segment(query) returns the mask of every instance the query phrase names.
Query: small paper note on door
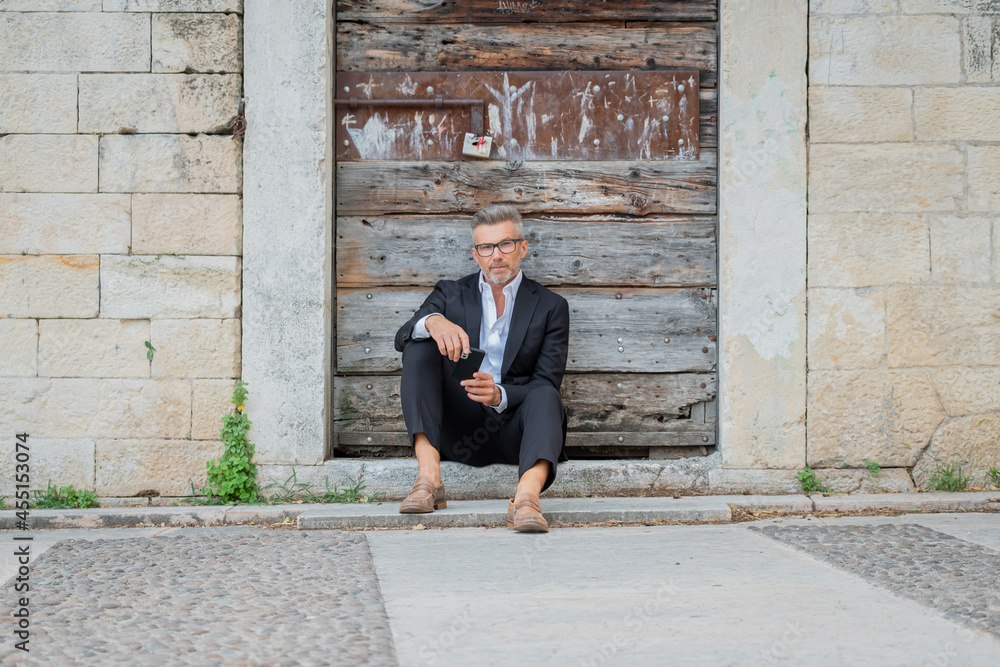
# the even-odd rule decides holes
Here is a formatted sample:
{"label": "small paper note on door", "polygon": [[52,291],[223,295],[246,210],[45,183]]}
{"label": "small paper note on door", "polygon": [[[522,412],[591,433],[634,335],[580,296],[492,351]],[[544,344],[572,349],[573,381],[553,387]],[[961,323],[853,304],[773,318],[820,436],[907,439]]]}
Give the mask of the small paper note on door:
{"label": "small paper note on door", "polygon": [[466,133],[463,146],[463,154],[475,157],[485,158],[489,158],[492,145],[492,137],[488,136],[477,136],[471,133]]}

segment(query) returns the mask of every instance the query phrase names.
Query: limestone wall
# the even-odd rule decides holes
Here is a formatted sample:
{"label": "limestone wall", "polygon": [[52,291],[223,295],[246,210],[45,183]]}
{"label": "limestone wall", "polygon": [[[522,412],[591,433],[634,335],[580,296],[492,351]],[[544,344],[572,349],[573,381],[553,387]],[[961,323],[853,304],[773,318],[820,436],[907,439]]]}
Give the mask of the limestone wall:
{"label": "limestone wall", "polygon": [[866,458],[886,467],[914,466],[913,477],[920,486],[938,464],[965,460],[975,472],[972,483],[982,483],[987,467],[1000,464],[1000,192],[1000,3],[993,0],[821,0],[811,3],[809,76],[808,297],[808,464],[815,467],[861,467]]}
{"label": "limestone wall", "polygon": [[[241,365],[241,142],[223,134],[242,97],[242,0],[0,0],[0,398],[0,431],[6,439],[23,430],[30,434],[32,488],[44,488],[46,481],[95,489],[100,496],[126,496],[151,487],[164,495],[185,495],[205,481],[205,461],[220,454],[219,427]],[[13,493],[13,454],[0,458],[0,496]],[[146,341],[156,349],[152,362],[146,359]]]}

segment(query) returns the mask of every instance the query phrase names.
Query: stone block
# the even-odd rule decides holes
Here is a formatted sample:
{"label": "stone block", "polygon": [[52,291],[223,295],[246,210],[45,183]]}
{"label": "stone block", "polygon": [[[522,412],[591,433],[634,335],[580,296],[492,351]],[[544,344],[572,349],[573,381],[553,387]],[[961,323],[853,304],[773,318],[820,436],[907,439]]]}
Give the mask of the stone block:
{"label": "stone block", "polygon": [[945,416],[927,371],[922,369],[901,370],[823,371],[810,372],[808,380],[808,409],[809,419],[807,462],[812,467],[863,467],[865,460],[871,460],[883,467],[903,467],[911,465]]}
{"label": "stone block", "polygon": [[75,75],[50,74],[9,74],[0,74],[0,116],[0,134],[23,133],[73,133],[77,131],[77,83]]}
{"label": "stone block", "polygon": [[[72,485],[77,489],[94,490],[94,467],[95,445],[94,440],[85,438],[55,439],[36,437],[31,433],[28,440],[30,452],[29,490],[46,490],[50,481],[55,486],[65,486]],[[15,492],[15,461],[13,444],[10,444],[8,454],[0,458],[0,496],[6,496],[9,508],[12,504],[12,497]],[[14,437],[10,436],[11,443]]]}
{"label": "stone block", "polygon": [[962,365],[973,366],[994,363],[1000,356],[1000,323],[996,315],[1000,308],[1000,292],[993,287],[911,286],[889,286],[887,294],[888,363],[889,367]]}
{"label": "stone block", "polygon": [[961,83],[962,75],[961,33],[959,19],[947,16],[882,16],[842,18],[814,18],[810,20],[810,49],[809,70],[812,83],[826,85],[883,86]]}
{"label": "stone block", "polygon": [[70,135],[25,135],[11,134],[0,138],[0,192],[97,192],[98,182],[98,141],[96,136]]}
{"label": "stone block", "polygon": [[820,468],[813,471],[822,484],[837,493],[909,493],[915,491],[913,481],[905,468],[883,468],[874,477],[867,468],[856,469]]}
{"label": "stone block", "polygon": [[242,77],[238,75],[184,74],[85,74],[80,76],[79,108],[80,132],[127,133],[217,133],[224,132],[228,123],[236,114],[242,91]]}
{"label": "stone block", "polygon": [[194,379],[192,383],[192,417],[191,438],[197,440],[216,440],[220,438],[220,430],[222,426],[222,417],[227,414],[234,414],[235,406],[231,401],[235,385],[234,380]]}
{"label": "stone block", "polygon": [[152,72],[202,72],[209,73],[242,72],[242,19],[234,14],[159,14],[153,16],[152,29]]}
{"label": "stone block", "polygon": [[788,494],[801,493],[801,485],[797,478],[797,470],[791,469],[774,469],[728,468],[721,467],[709,471],[709,492],[713,494],[730,494],[748,491],[759,494]]}
{"label": "stone block", "polygon": [[0,425],[5,433],[27,432],[38,438],[187,438],[190,430],[190,384],[187,380],[169,379],[23,378],[0,378]]}
{"label": "stone block", "polygon": [[915,464],[912,472],[915,483],[922,488],[930,488],[929,481],[938,469],[960,464],[964,475],[969,476],[971,485],[986,485],[988,489],[993,484],[986,472],[993,466],[1000,468],[1000,415],[994,412],[947,419],[935,432],[930,444]]}
{"label": "stone block", "polygon": [[99,318],[95,319],[44,319],[39,322],[38,357],[39,375],[51,377],[150,377],[150,364],[146,356],[144,341],[150,340],[150,323],[146,320],[118,320]]}
{"label": "stone block", "polygon": [[809,291],[808,357],[810,369],[865,369],[877,367],[883,362],[885,355],[885,296],[883,291],[845,289],[813,288]]}
{"label": "stone block", "polygon": [[1000,146],[971,146],[967,147],[968,155],[968,206],[970,210],[994,213],[1000,208]]}
{"label": "stone block", "polygon": [[819,495],[811,495],[817,511],[853,511],[884,508],[902,510],[929,512],[953,511],[962,509],[971,510],[987,507],[997,493],[979,492],[966,493],[915,493],[903,495],[871,494],[864,494],[845,496],[832,496],[826,497]]}
{"label": "stone block", "polygon": [[[809,208],[812,213],[845,211],[900,212],[956,211],[964,204],[964,156],[961,149],[948,145],[890,144],[849,145],[818,144],[810,146],[809,182]],[[1000,188],[1000,179],[995,180]]]}
{"label": "stone block", "polygon": [[933,369],[931,375],[936,389],[947,414],[952,417],[991,412],[1000,412],[1000,367],[973,367],[953,366]]}
{"label": "stone block", "polygon": [[991,279],[991,231],[994,220],[984,217],[973,217],[961,218],[953,216],[936,216],[931,219],[930,234],[932,278],[935,283],[989,283]]}
{"label": "stone block", "polygon": [[98,317],[100,293],[99,272],[100,257],[87,255],[52,255],[40,256],[23,255],[19,256],[0,256],[0,317],[41,317],[45,318],[66,317]]}
{"label": "stone block", "polygon": [[993,17],[985,16],[968,16],[963,21],[963,66],[966,83],[982,83],[992,81],[994,64],[993,49],[994,33],[1000,26]]}
{"label": "stone block", "polygon": [[127,253],[131,234],[130,217],[130,199],[128,195],[100,194],[9,193],[0,195],[0,254],[74,254]]}
{"label": "stone block", "polygon": [[232,318],[238,316],[241,284],[240,259],[235,257],[190,256],[104,256],[101,267],[101,312],[103,317],[132,318]]}
{"label": "stone block", "polygon": [[38,325],[36,319],[24,319],[2,318],[0,322],[0,348],[3,352],[0,356],[0,376],[13,377],[31,377],[37,375],[37,353]]}
{"label": "stone block", "polygon": [[99,72],[149,71],[150,59],[150,15],[115,13],[70,13],[10,12],[0,14],[0,61],[5,71]]}
{"label": "stone block", "polygon": [[1000,105],[1000,86],[977,86],[960,88],[919,88],[914,91],[914,111],[916,138],[921,141],[1000,141],[1000,114],[996,113]]}
{"label": "stone block", "polygon": [[938,13],[962,15],[985,13],[1000,13],[1000,7],[995,0],[900,0],[901,9],[903,13],[912,14],[925,14]]}
{"label": "stone block", "polygon": [[242,251],[242,210],[240,197],[236,195],[159,194],[137,194],[132,197],[132,252],[138,254],[170,253],[206,255],[240,255]]}
{"label": "stone block", "polygon": [[236,319],[181,319],[177,320],[153,320],[151,324],[151,340],[156,351],[152,364],[152,377],[231,378],[238,378],[240,374],[240,321]]}
{"label": "stone block", "polygon": [[243,0],[104,0],[104,11],[147,12],[218,12],[243,13]]}
{"label": "stone block", "polygon": [[102,0],[0,0],[0,11],[15,12],[102,12]]}
{"label": "stone block", "polygon": [[905,88],[879,88],[811,86],[809,97],[809,135],[811,143],[860,143],[909,141],[913,139],[912,104],[912,91]]}
{"label": "stone block", "polygon": [[197,493],[207,484],[207,461],[216,459],[225,451],[221,442],[159,439],[102,439],[96,441],[96,485],[98,494],[110,496],[133,496],[140,490],[155,489],[162,496],[181,496],[190,495],[192,482]]}
{"label": "stone block", "polygon": [[809,9],[810,15],[837,15],[891,13],[897,13],[899,6],[899,0],[812,0]]}
{"label": "stone block", "polygon": [[196,136],[155,134],[151,135],[107,135],[100,139],[101,192],[182,192],[205,193],[240,193],[242,180],[241,145],[227,136],[200,135]]}
{"label": "stone block", "polygon": [[929,219],[922,215],[902,215],[851,213],[847,214],[810,214],[808,218],[808,279],[811,287],[864,287],[900,283],[918,283],[930,279]]}
{"label": "stone block", "polygon": [[1000,222],[994,220],[992,235],[993,259],[993,278],[994,282],[1000,283]]}

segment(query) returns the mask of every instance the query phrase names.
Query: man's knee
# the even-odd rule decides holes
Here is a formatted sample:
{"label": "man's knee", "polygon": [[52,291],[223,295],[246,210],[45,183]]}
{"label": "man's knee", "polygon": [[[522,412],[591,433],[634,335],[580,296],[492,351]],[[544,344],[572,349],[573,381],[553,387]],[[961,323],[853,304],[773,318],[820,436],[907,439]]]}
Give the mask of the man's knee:
{"label": "man's knee", "polygon": [[563,406],[562,399],[559,390],[552,386],[548,385],[533,389],[527,394],[523,404],[534,407],[557,408],[562,411]]}
{"label": "man's knee", "polygon": [[431,364],[440,364],[442,356],[436,342],[431,339],[425,340],[412,340],[407,343],[403,349],[402,358],[403,369],[405,370],[410,367],[419,367]]}

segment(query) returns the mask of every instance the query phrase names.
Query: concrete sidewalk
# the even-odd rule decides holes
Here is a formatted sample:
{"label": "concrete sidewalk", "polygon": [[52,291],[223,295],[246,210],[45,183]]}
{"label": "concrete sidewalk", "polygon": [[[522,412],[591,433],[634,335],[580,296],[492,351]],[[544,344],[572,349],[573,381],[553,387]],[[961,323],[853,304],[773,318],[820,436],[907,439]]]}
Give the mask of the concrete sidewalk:
{"label": "concrete sidewalk", "polygon": [[13,619],[7,609],[0,616],[0,664],[149,665],[586,665],[996,665],[1000,642],[1000,516],[992,513],[920,513],[893,517],[791,518],[723,524],[561,528],[542,535],[521,534],[504,528],[461,528],[445,530],[299,530],[240,526],[0,531],[0,577],[12,601],[13,536],[32,536],[32,654],[13,650]]}
{"label": "concrete sidewalk", "polygon": [[[507,500],[495,500],[449,501],[447,508],[424,514],[398,514],[398,501],[374,503],[205,506],[96,508],[83,510],[30,510],[28,526],[35,529],[58,529],[270,524],[292,522],[304,530],[347,528],[387,528],[412,527],[421,524],[425,527],[505,527]],[[734,510],[772,511],[783,513],[799,513],[888,509],[914,512],[1000,510],[1000,490],[979,492],[822,495],[737,495],[666,497],[631,497],[541,498],[542,512],[552,526],[607,522],[655,524],[677,522],[727,522],[732,520]],[[20,526],[15,510],[0,510],[0,530],[14,530]]]}

